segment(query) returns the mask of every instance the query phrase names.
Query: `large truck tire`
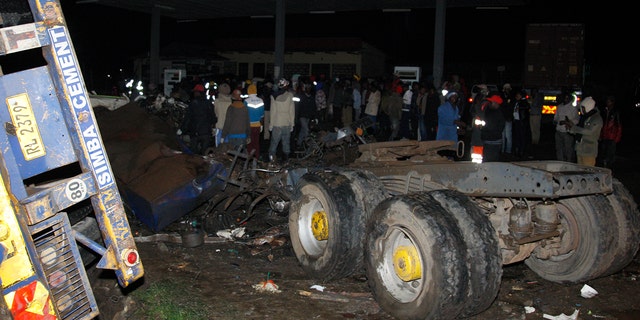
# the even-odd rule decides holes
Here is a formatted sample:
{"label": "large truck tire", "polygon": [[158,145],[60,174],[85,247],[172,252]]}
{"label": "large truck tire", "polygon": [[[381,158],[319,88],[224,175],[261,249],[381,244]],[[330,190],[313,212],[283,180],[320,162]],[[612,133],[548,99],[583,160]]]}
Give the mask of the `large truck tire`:
{"label": "large truck tire", "polygon": [[638,251],[640,243],[640,214],[638,207],[630,193],[619,180],[613,178],[613,192],[606,197],[613,208],[611,221],[617,222],[617,229],[615,233],[617,237],[617,241],[608,248],[614,256],[610,267],[604,272],[603,276],[613,274],[621,270],[629,264],[633,259]]}
{"label": "large truck tire", "polygon": [[377,206],[367,226],[366,256],[365,263],[369,287],[381,308],[397,319],[456,319],[465,309],[469,286],[467,256],[467,251],[463,235],[454,217],[445,210],[436,200],[426,193],[414,193],[388,198]]}
{"label": "large truck tire", "polygon": [[592,195],[564,199],[559,201],[557,205],[561,226],[561,239],[557,249],[558,254],[554,255],[547,259],[538,258],[535,251],[525,260],[525,264],[533,271],[546,280],[561,283],[578,283],[607,275],[616,255],[615,250],[611,250],[611,245],[618,243],[618,224],[616,220],[620,214],[613,214],[614,209],[607,198],[603,195]]}
{"label": "large truck tire", "polygon": [[497,234],[488,217],[469,197],[457,191],[451,190],[437,190],[429,193],[450,215],[454,217],[461,232],[466,246],[466,262],[468,270],[468,284],[469,288],[466,298],[466,305],[461,316],[466,317],[472,316],[488,309],[498,295],[503,271],[502,266],[502,259]]}
{"label": "large truck tire", "polygon": [[376,205],[384,199],[385,193],[381,184],[373,174],[365,171],[324,171],[305,174],[299,181],[291,200],[289,223],[291,241],[294,252],[303,269],[312,277],[325,281],[340,279],[348,276],[363,269],[364,241],[365,223]]}

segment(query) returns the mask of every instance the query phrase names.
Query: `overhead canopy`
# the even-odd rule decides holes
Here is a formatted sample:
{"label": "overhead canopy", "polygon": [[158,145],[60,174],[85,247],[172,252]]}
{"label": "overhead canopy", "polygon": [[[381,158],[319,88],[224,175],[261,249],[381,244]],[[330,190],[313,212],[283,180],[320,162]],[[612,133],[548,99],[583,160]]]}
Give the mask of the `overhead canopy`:
{"label": "overhead canopy", "polygon": [[[161,15],[179,20],[192,20],[275,15],[276,11],[276,0],[149,0],[77,0],[76,4],[90,3],[150,14],[154,8],[161,9]],[[322,0],[285,0],[285,8],[286,14],[298,14],[321,13],[377,10],[381,10],[402,12],[403,10],[432,8],[436,8],[436,0]],[[525,5],[530,0],[446,0],[447,8],[464,7],[485,7],[494,8]]]}
{"label": "overhead canopy", "polygon": [[488,8],[506,8],[510,6],[520,6],[528,4],[530,0],[240,0],[126,0],[76,0],[76,4],[90,3],[152,14],[152,25],[150,57],[150,78],[152,82],[158,82],[160,78],[159,69],[159,30],[160,16],[172,18],[185,21],[207,19],[243,17],[274,17],[276,21],[275,40],[275,46],[274,77],[279,77],[284,65],[284,25],[285,15],[298,14],[330,13],[379,10],[390,12],[408,12],[415,9],[435,8],[434,62],[433,73],[435,86],[439,86],[443,68],[444,36],[445,12],[447,8],[465,7]]}

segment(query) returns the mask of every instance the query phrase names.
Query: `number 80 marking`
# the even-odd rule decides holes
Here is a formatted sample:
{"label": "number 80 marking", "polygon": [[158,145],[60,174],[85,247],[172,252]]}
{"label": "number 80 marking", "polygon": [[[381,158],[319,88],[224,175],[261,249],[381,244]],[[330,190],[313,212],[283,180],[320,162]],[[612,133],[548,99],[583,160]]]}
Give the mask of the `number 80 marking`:
{"label": "number 80 marking", "polygon": [[66,184],[65,189],[65,194],[67,198],[73,202],[78,202],[86,198],[87,193],[87,189],[86,185],[83,180],[75,178],[71,180]]}

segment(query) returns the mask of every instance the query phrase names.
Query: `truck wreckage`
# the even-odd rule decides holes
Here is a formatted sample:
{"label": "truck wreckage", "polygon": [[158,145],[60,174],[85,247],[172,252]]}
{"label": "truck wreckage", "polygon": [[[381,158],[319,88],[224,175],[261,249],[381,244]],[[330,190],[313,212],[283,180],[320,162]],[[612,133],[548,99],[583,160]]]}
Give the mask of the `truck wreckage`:
{"label": "truck wreckage", "polygon": [[[496,298],[502,277],[502,266],[522,261],[542,278],[559,283],[576,283],[617,273],[630,263],[638,250],[640,239],[640,213],[632,196],[608,169],[555,161],[537,161],[481,163],[448,160],[439,151],[457,149],[451,141],[402,141],[344,144],[341,148],[357,149],[357,159],[339,166],[310,161],[306,154],[282,166],[260,163],[241,150],[221,149],[206,156],[193,156],[197,161],[158,143],[144,149],[141,156],[119,159],[118,150],[127,151],[104,138],[117,176],[120,164],[139,173],[118,177],[127,203],[141,220],[157,231],[186,214],[198,212],[216,223],[203,222],[205,229],[239,226],[256,216],[256,207],[266,203],[272,211],[288,217],[288,231],[293,251],[308,276],[324,281],[330,281],[363,272],[376,300],[386,312],[400,319],[450,319],[473,316],[487,309]],[[196,169],[178,170],[163,166],[142,164],[142,157],[155,160],[178,157],[180,163],[194,162]],[[157,190],[163,178],[180,187],[172,192]],[[151,171],[163,176],[145,184],[138,178]],[[139,136],[118,129],[119,137],[139,140]],[[150,191],[138,187],[155,187],[155,200],[149,201]],[[179,179],[173,176],[182,171],[186,174]],[[147,125],[137,125],[138,131]]]}

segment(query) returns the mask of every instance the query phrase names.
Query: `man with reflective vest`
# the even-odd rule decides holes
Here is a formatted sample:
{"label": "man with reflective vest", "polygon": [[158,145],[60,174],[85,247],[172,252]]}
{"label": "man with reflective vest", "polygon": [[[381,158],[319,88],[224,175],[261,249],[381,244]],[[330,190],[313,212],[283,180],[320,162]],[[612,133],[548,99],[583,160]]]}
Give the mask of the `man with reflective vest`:
{"label": "man with reflective vest", "polygon": [[488,92],[486,85],[479,85],[481,91],[476,94],[473,101],[471,120],[471,139],[470,143],[471,147],[470,152],[471,161],[475,163],[482,163],[483,159],[483,141],[481,137],[481,131],[485,124],[485,111],[491,103],[490,101],[486,99]]}

